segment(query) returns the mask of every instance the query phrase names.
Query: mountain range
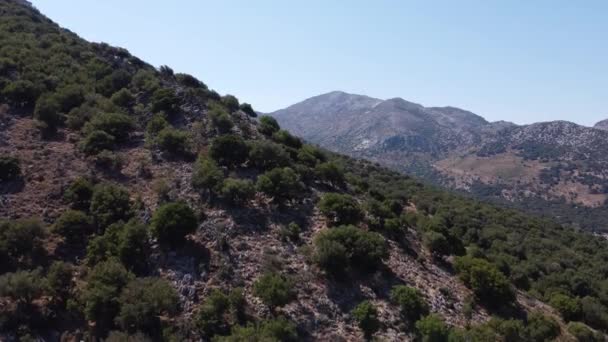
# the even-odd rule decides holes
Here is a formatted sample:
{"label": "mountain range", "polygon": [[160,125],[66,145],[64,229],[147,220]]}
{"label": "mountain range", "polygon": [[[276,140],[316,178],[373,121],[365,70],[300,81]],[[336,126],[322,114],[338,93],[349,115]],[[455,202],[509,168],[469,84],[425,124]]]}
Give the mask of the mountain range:
{"label": "mountain range", "polygon": [[402,172],[415,175],[439,185],[471,193],[477,197],[528,210],[534,213],[558,218],[562,222],[597,231],[608,230],[608,173],[605,168],[608,164],[608,120],[597,123],[594,127],[587,127],[564,121],[544,122],[527,125],[518,125],[506,121],[490,122],[472,112],[453,107],[427,107],[398,98],[384,100],[336,91],[308,99],[270,114],[283,126],[308,141],[337,152],[373,161]]}

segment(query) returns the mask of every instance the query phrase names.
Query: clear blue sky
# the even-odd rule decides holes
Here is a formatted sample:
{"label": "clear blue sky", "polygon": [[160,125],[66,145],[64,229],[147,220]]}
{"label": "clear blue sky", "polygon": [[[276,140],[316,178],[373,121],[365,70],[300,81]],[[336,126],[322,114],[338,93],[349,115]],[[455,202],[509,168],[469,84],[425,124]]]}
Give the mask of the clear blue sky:
{"label": "clear blue sky", "polygon": [[486,1],[324,0],[293,1],[279,0],[149,1],[139,0],[33,0],[34,5],[55,21],[89,40],[106,42],[126,48],[134,54],[156,66],[167,64],[177,71],[191,73],[221,93],[231,93],[262,111],[272,111],[324,92],[339,90],[382,98],[399,97],[428,106],[452,105],[470,110],[491,120],[507,120],[519,123],[554,120],[568,120],[587,125],[608,117],[608,1],[508,0]]}

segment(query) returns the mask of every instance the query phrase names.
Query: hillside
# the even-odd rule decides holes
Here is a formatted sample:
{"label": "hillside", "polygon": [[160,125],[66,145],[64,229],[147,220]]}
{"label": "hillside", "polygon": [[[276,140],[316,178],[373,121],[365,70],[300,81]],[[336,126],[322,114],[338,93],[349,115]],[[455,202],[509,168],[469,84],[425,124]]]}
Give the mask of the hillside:
{"label": "hillside", "polygon": [[[605,172],[608,156],[605,152],[608,132],[601,129],[603,123],[598,123],[594,129],[567,122],[549,122],[520,126],[507,122],[488,122],[478,115],[453,107],[425,107],[399,99],[380,100],[339,92],[334,92],[314,97],[271,114],[282,125],[308,141],[337,152],[374,161],[399,171],[416,175],[436,184],[468,192],[481,199],[529,211],[534,214],[557,218],[560,222],[598,232],[608,230],[608,180]],[[332,127],[328,131],[322,127]]]}
{"label": "hillside", "polygon": [[[162,65],[158,70],[121,48],[88,42],[61,28],[23,1],[0,0],[0,319],[1,341],[317,341],[355,341],[375,338],[388,341],[488,341],[603,340],[608,327],[607,241],[548,221],[453,195],[369,162],[338,155],[304,143],[266,116],[257,119],[255,110],[232,95],[220,95],[195,78]],[[437,117],[470,114],[449,108],[435,109]],[[393,108],[417,106],[397,100],[387,105]]]}

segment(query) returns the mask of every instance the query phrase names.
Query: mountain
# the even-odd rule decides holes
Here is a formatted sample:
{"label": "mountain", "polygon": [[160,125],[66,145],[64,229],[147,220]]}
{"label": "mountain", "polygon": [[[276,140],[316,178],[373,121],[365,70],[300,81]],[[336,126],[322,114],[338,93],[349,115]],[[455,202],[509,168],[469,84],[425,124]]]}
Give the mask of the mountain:
{"label": "mountain", "polygon": [[608,119],[606,119],[596,123],[593,127],[597,129],[608,130]]}
{"label": "mountain", "polygon": [[518,208],[557,219],[564,223],[595,231],[608,231],[608,175],[605,171],[608,164],[607,142],[608,132],[600,129],[605,122],[598,123],[595,129],[561,121],[519,126],[505,121],[489,122],[474,113],[454,107],[426,107],[400,99],[379,100],[338,91],[314,97],[270,114],[282,125],[308,141],[337,152],[373,161],[402,172],[413,174],[440,185],[471,193],[479,198]]}
{"label": "mountain", "polygon": [[[23,1],[0,0],[0,341],[356,341],[375,339],[390,341],[436,340],[465,341],[515,340],[519,341],[572,340],[578,337],[600,341],[608,330],[607,243],[603,238],[522,213],[479,202],[423,184],[410,177],[365,161],[343,156],[303,143],[268,117],[257,118],[253,108],[230,95],[220,95],[191,75],[175,72],[169,66],[153,67],[122,48],[87,41],[60,27]],[[439,122],[453,116],[470,118],[471,123],[461,125],[464,132],[483,122],[469,113],[449,109],[431,109]],[[411,121],[427,121],[420,106],[393,99],[381,106],[396,111],[411,107]],[[436,135],[446,134],[445,124],[435,124]],[[358,97],[362,107],[376,100]]]}

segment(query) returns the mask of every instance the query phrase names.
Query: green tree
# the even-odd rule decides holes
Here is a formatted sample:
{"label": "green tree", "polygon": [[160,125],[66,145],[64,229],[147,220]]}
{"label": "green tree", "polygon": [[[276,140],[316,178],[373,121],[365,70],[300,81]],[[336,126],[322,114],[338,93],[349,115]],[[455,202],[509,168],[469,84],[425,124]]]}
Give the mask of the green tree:
{"label": "green tree", "polygon": [[98,131],[103,131],[114,137],[117,142],[125,142],[128,140],[130,133],[134,130],[135,126],[133,119],[125,114],[115,113],[102,113],[95,116],[84,126],[84,131],[90,134],[91,132]]}
{"label": "green tree", "polygon": [[255,195],[255,188],[252,182],[248,180],[244,180],[231,178],[228,178],[224,180],[221,191],[221,196],[227,201],[232,204],[241,204],[246,202],[250,199]]}
{"label": "green tree", "polygon": [[280,130],[280,127],[277,121],[272,117],[265,115],[264,115],[259,118],[259,125],[258,130],[263,134],[268,136],[272,136],[272,135]]}
{"label": "green tree", "polygon": [[344,170],[335,163],[333,162],[327,162],[319,164],[315,167],[315,174],[321,181],[326,182],[334,186],[343,186],[345,181]]}
{"label": "green tree", "polygon": [[131,92],[127,89],[126,88],[122,88],[122,89],[113,94],[110,99],[112,103],[116,105],[117,106],[125,108],[130,108],[135,102],[135,98]]}
{"label": "green tree", "polygon": [[272,139],[277,142],[286,146],[293,148],[298,149],[302,146],[302,142],[299,138],[292,135],[287,131],[285,130],[279,130],[272,135]]}
{"label": "green tree", "polygon": [[378,314],[377,310],[371,302],[367,301],[363,301],[356,306],[351,312],[351,314],[356,321],[359,327],[363,332],[366,339],[370,340],[374,333],[378,331],[380,327],[380,323],[378,319]]}
{"label": "green tree", "polygon": [[449,329],[441,317],[435,314],[432,314],[417,321],[415,325],[418,333],[422,342],[447,342],[449,334]]}
{"label": "green tree", "polygon": [[187,156],[191,154],[191,148],[190,137],[188,133],[184,131],[178,130],[170,127],[166,127],[158,133],[156,138],[156,142],[160,148],[164,151],[168,152],[175,155]]}
{"label": "green tree", "polygon": [[113,136],[103,131],[99,130],[96,130],[89,133],[83,140],[80,146],[83,152],[88,155],[94,155],[99,153],[105,150],[113,150],[115,146],[115,140]]}
{"label": "green tree", "polygon": [[234,125],[230,116],[222,106],[214,103],[210,107],[209,112],[209,116],[214,127],[217,129],[218,133],[223,134],[229,133],[232,129]]}
{"label": "green tree", "polygon": [[544,315],[540,313],[535,312],[528,315],[528,320],[527,329],[528,335],[532,341],[540,342],[544,341],[548,341],[552,340],[560,334],[560,326],[554,319]]}
{"label": "green tree", "polygon": [[363,215],[361,209],[355,199],[351,196],[345,194],[331,193],[325,193],[319,202],[319,209],[323,215],[327,217],[331,225],[335,225],[354,224],[360,221]]}
{"label": "green tree", "polygon": [[257,180],[256,186],[258,190],[268,195],[273,197],[276,202],[281,203],[286,200],[288,200],[296,197],[300,191],[301,187],[298,176],[291,168],[285,167],[287,168],[275,168],[259,176]]}
{"label": "green tree", "polygon": [[254,166],[262,170],[267,170],[278,167],[283,167],[290,164],[290,158],[288,153],[282,146],[272,142],[266,141],[252,141],[250,144],[249,155],[249,159]]}
{"label": "green tree", "polygon": [[73,209],[84,210],[88,210],[90,206],[90,202],[93,195],[94,189],[93,185],[90,181],[83,177],[79,177],[74,180],[68,187],[64,193],[64,199],[69,202]]}
{"label": "green tree", "polygon": [[155,137],[158,133],[162,131],[166,128],[170,126],[163,113],[156,113],[148,122],[146,128],[146,132],[151,138]]}
{"label": "green tree", "polygon": [[232,135],[225,135],[216,138],[212,141],[209,152],[210,157],[216,161],[220,165],[232,167],[236,167],[244,163],[247,159],[249,151],[249,148],[245,142],[240,136]]}
{"label": "green tree", "polygon": [[249,103],[242,103],[240,106],[240,110],[241,110],[251,117],[257,117],[257,113],[255,111]]}
{"label": "green tree", "polygon": [[158,88],[153,94],[150,100],[151,108],[153,112],[157,112],[164,111],[169,113],[173,112],[177,110],[180,104],[180,99],[175,93],[173,89],[167,88]]}
{"label": "green tree", "polygon": [[577,341],[584,342],[599,342],[606,341],[602,333],[592,331],[589,327],[584,324],[577,322],[570,322],[567,327],[568,332],[574,336]]}
{"label": "green tree", "polygon": [[191,181],[194,188],[201,190],[207,190],[212,193],[220,190],[224,180],[224,173],[217,165],[215,161],[204,155],[200,155],[195,164]]}
{"label": "green tree", "polygon": [[189,206],[183,202],[177,202],[175,203],[168,203],[163,205],[156,210],[151,221],[151,227],[153,235],[157,238],[159,242],[173,247],[178,246],[183,243],[186,235],[196,231],[198,224],[197,219],[195,214]]}
{"label": "green tree", "polygon": [[512,303],[515,299],[515,293],[506,277],[496,267],[485,260],[466,256],[455,258],[455,267],[459,276],[466,286],[470,287],[478,298],[487,305],[492,306],[499,306]]}
{"label": "green tree", "polygon": [[553,295],[549,301],[550,305],[557,309],[566,321],[570,321],[579,319],[582,311],[580,302],[576,299],[563,294],[558,293]]}
{"label": "green tree", "polygon": [[117,185],[109,184],[99,184],[94,187],[94,191],[91,200],[90,211],[98,227],[104,228],[111,224],[121,220],[126,221],[132,216],[131,203],[129,192],[124,188]]}
{"label": "green tree", "polygon": [[6,273],[0,276],[0,297],[8,297],[16,301],[20,304],[30,305],[32,301],[42,295],[45,287],[44,281],[41,281],[42,277],[38,270],[32,271],[20,271],[13,273]]}
{"label": "green tree", "polygon": [[403,285],[396,285],[391,290],[390,298],[392,303],[398,306],[403,317],[404,317],[411,321],[416,321],[421,317],[427,315],[429,311],[428,306],[419,290]]}
{"label": "green tree", "polygon": [[56,220],[52,228],[54,232],[62,236],[68,244],[79,244],[85,242],[85,240],[93,231],[92,221],[88,215],[81,211],[71,210],[67,210]]}
{"label": "green tree", "polygon": [[47,273],[46,279],[46,283],[49,292],[56,300],[63,301],[67,299],[72,288],[73,283],[72,279],[73,275],[73,267],[69,264],[59,261],[54,261],[51,265]]}
{"label": "green tree", "polygon": [[294,300],[296,296],[292,289],[294,285],[292,281],[281,274],[275,273],[266,273],[256,280],[253,286],[253,294],[258,297],[268,306],[273,310],[278,307],[284,306]]}
{"label": "green tree", "polygon": [[59,104],[55,98],[49,95],[45,95],[40,97],[36,103],[36,106],[34,112],[34,118],[43,124],[42,129],[47,133],[52,134],[56,132],[57,128],[61,125],[63,121],[63,117],[60,112],[60,108]]}

